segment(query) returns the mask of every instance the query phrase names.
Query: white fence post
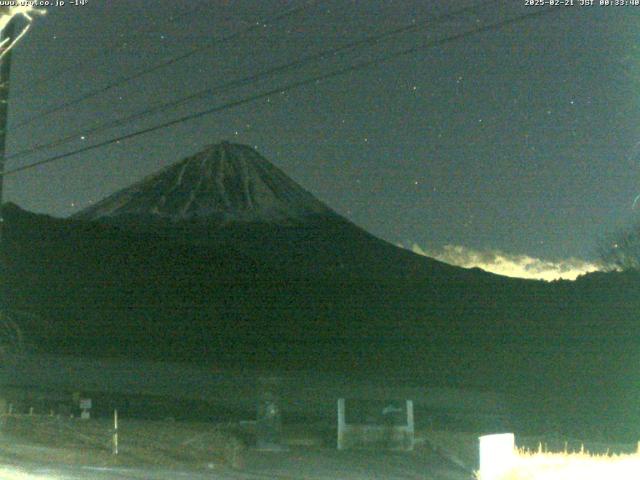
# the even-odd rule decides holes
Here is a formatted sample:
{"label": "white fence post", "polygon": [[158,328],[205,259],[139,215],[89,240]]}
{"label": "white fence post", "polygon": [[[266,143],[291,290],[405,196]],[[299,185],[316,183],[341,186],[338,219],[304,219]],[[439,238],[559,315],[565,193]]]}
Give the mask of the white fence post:
{"label": "white fence post", "polygon": [[113,453],[114,455],[118,455],[118,413],[116,408],[114,411],[114,423],[113,444]]}
{"label": "white fence post", "polygon": [[480,480],[496,480],[513,468],[515,461],[516,454],[515,447],[515,438],[513,433],[507,433],[505,434],[499,434],[487,435],[479,437],[480,469]]}
{"label": "white fence post", "polygon": [[407,424],[407,432],[409,445],[407,445],[408,450],[413,450],[414,446],[415,438],[414,415],[413,402],[412,400],[406,400]]}
{"label": "white fence post", "polygon": [[344,437],[346,424],[345,415],[345,398],[339,398],[337,404],[338,412],[337,437],[337,449],[341,451],[344,447]]}

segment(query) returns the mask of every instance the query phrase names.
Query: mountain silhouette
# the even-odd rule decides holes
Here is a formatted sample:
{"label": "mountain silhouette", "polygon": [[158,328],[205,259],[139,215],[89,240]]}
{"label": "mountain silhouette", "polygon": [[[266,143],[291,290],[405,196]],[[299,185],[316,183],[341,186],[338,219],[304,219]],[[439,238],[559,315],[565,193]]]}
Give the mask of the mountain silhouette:
{"label": "mountain silhouette", "polygon": [[640,329],[639,274],[632,272],[595,273],[573,281],[543,282],[504,278],[475,269],[459,268],[408,252],[379,239],[338,215],[248,147],[221,143],[113,195],[67,220],[33,214],[10,204],[4,206],[3,285],[7,309],[14,313],[29,348],[46,353],[81,356],[184,361],[217,368],[320,371],[367,378],[374,375],[406,384],[459,385],[505,392],[520,415],[538,426],[550,420],[572,426],[601,423],[605,407],[609,426],[633,425],[625,420],[640,412],[633,402]]}

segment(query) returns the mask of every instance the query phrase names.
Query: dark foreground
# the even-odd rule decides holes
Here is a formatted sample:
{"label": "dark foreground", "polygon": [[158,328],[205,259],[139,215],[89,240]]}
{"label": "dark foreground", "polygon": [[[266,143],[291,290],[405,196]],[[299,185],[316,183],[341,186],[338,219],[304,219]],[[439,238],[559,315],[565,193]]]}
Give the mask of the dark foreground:
{"label": "dark foreground", "polygon": [[[16,461],[14,456],[8,457],[0,453],[0,477],[9,480],[68,480],[74,479],[118,480],[141,479],[149,480],[198,479],[242,480],[264,479],[349,480],[389,479],[470,480],[473,475],[452,464],[431,450],[421,450],[410,453],[359,451],[340,452],[330,448],[316,449],[292,448],[285,452],[261,452],[254,450],[246,451],[244,468],[234,469],[211,463],[206,469],[192,470],[184,469],[129,467],[95,467],[79,465],[47,464],[34,461],[27,464]],[[34,447],[20,446],[27,450]]]}

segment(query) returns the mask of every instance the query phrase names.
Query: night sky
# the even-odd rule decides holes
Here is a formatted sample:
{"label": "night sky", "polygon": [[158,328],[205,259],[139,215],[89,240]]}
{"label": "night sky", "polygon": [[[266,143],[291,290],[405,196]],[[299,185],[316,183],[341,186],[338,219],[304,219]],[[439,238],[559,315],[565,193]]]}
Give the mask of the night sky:
{"label": "night sky", "polygon": [[[604,236],[634,222],[640,212],[632,203],[640,191],[640,7],[558,7],[551,13],[387,60],[375,66],[322,81],[6,177],[6,199],[32,211],[64,217],[161,168],[224,139],[251,145],[325,203],[363,228],[388,241],[429,252],[457,246],[481,252],[501,252],[550,260],[593,259]],[[474,2],[436,0],[368,1],[284,1],[88,0],[87,5],[50,8],[46,16],[35,18],[33,27],[13,53],[8,155],[233,79],[241,78],[296,59],[381,32],[416,23],[416,31],[330,57],[298,69],[213,96],[207,96],[138,121],[29,156],[8,160],[10,169],[296,81],[471,30],[544,8],[525,6],[525,0]],[[201,47],[208,47],[174,64],[53,114],[42,116],[41,112],[169,59]],[[468,5],[482,5],[476,12],[425,25],[425,21]],[[246,30],[258,21],[307,5],[291,16]]]}

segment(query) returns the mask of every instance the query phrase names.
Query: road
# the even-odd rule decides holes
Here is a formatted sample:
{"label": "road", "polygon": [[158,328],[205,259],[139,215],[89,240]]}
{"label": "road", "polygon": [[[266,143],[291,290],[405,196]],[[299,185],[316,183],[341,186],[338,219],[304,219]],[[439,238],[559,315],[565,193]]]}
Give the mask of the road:
{"label": "road", "polygon": [[416,453],[404,453],[357,451],[341,452],[330,449],[293,449],[285,452],[260,452],[252,450],[247,451],[244,469],[234,470],[215,465],[203,466],[196,470],[190,471],[154,468],[106,468],[83,466],[31,464],[17,464],[14,458],[11,464],[0,465],[0,478],[7,480],[175,480],[183,479],[206,480],[339,480],[471,480],[473,476],[429,450]]}

